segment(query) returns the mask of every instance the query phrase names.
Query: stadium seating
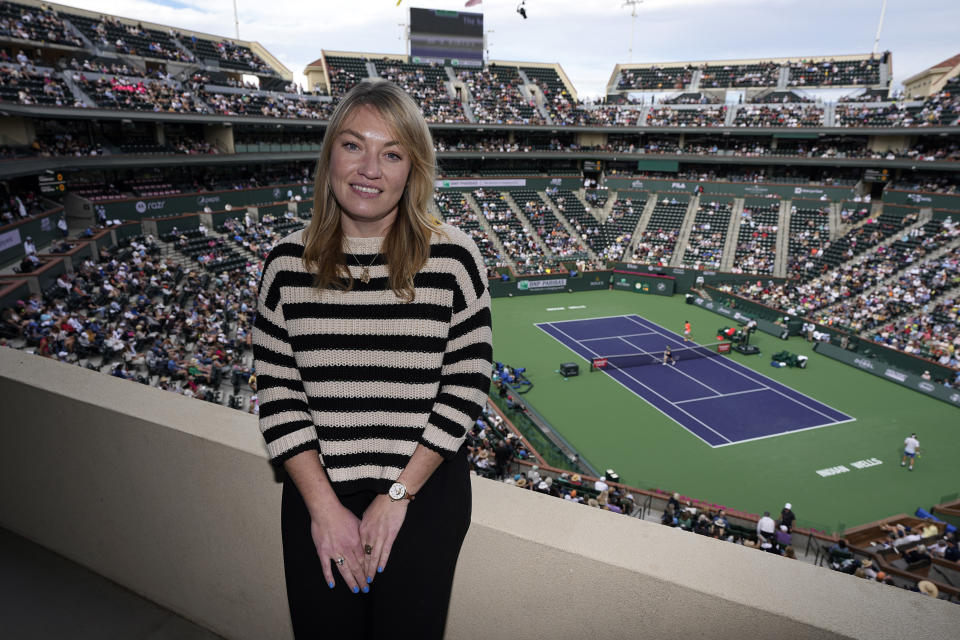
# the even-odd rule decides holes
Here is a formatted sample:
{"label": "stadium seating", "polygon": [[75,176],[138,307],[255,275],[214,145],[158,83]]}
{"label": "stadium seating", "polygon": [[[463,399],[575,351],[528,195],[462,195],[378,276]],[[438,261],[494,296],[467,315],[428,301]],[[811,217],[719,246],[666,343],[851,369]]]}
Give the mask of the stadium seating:
{"label": "stadium seating", "polygon": [[823,117],[823,109],[819,107],[807,106],[764,106],[740,106],[737,111],[733,123],[734,127],[813,127],[822,125]]}
{"label": "stadium seating", "polygon": [[50,69],[45,69],[22,66],[0,64],[0,100],[25,105],[60,106],[66,107],[76,106],[73,94],[56,72]]}
{"label": "stadium seating", "polygon": [[648,68],[639,68],[623,69],[617,86],[617,90],[625,90],[634,89],[641,90],[664,89],[681,89],[690,83],[694,68],[687,66],[677,66],[661,67],[653,66]]}
{"label": "stadium seating", "polygon": [[399,85],[416,100],[428,122],[447,123],[446,124],[468,122],[459,99],[452,98],[447,88],[448,77],[444,67],[436,64],[411,64],[399,62],[395,60],[382,59],[374,62],[379,77],[386,79]]}
{"label": "stadium seating", "polygon": [[466,84],[472,99],[470,106],[478,124],[547,124],[545,120],[532,101],[523,95],[519,88],[523,84],[516,67],[497,65],[491,65],[480,70],[461,69],[457,71],[457,78]]}
{"label": "stadium seating", "polygon": [[507,267],[508,263],[497,251],[489,237],[483,229],[477,219],[477,214],[471,207],[464,197],[462,193],[454,191],[435,191],[434,201],[445,221],[466,231],[477,245],[484,259],[489,275],[493,275],[498,270]]}
{"label": "stadium seating", "polygon": [[704,65],[699,85],[703,88],[750,87],[775,87],[778,79],[780,66],[772,62],[761,62],[752,64],[728,65]]}
{"label": "stadium seating", "polygon": [[339,98],[360,81],[368,77],[366,62],[363,58],[353,57],[324,55],[330,80],[330,93],[335,98]]}
{"label": "stadium seating", "polygon": [[718,127],[724,125],[727,111],[726,105],[716,107],[712,106],[703,108],[686,108],[656,107],[651,109],[647,116],[646,125],[652,127]]}
{"label": "stadium seating", "polygon": [[693,225],[683,257],[683,266],[699,269],[719,269],[724,249],[732,208],[732,204],[712,201],[702,197],[700,204],[696,212]]}
{"label": "stadium seating", "polygon": [[5,1],[0,6],[0,36],[4,36],[18,39],[69,46],[81,47],[84,43],[72,33],[55,10],[50,7],[36,7]]}
{"label": "stadium seating", "polygon": [[879,69],[880,65],[880,59],[872,57],[868,59],[840,61],[826,60],[821,62],[805,61],[794,62],[790,66],[790,76],[789,85],[794,86],[811,86],[877,85],[880,81]]}
{"label": "stadium seating", "polygon": [[734,273],[752,273],[768,275],[773,273],[778,230],[779,202],[775,202],[768,205],[745,205],[742,213],[735,253],[735,260],[733,269]]}
{"label": "stadium seating", "polygon": [[550,205],[542,200],[537,192],[528,190],[510,190],[510,196],[530,222],[533,228],[547,246],[555,258],[566,260],[580,260],[587,259],[588,255],[579,238],[571,234],[555,215]]}
{"label": "stadium seating", "polygon": [[688,204],[684,201],[678,201],[675,197],[663,194],[658,194],[658,201],[652,213],[646,228],[640,235],[635,246],[632,257],[632,261],[650,264],[665,265],[669,263],[674,252],[679,233],[684,221]]}
{"label": "stadium seating", "polygon": [[172,61],[190,61],[193,57],[174,42],[168,33],[121,21],[113,16],[102,16],[99,20],[71,13],[64,16],[85,35],[90,41],[107,50],[119,53]]}

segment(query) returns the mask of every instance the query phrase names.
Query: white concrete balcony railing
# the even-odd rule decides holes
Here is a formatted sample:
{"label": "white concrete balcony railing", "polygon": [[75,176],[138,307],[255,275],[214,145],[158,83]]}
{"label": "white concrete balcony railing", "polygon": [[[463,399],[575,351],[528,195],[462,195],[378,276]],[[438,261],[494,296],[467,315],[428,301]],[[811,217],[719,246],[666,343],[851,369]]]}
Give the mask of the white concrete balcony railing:
{"label": "white concrete balcony railing", "polygon": [[[53,550],[227,638],[257,640],[290,638],[279,537],[280,488],[268,463],[253,416],[6,348],[0,348],[0,395],[4,400],[0,454],[0,525]],[[951,638],[960,626],[960,608],[949,603],[760,552],[475,478],[473,520],[457,570],[447,636],[452,639],[703,638]]]}

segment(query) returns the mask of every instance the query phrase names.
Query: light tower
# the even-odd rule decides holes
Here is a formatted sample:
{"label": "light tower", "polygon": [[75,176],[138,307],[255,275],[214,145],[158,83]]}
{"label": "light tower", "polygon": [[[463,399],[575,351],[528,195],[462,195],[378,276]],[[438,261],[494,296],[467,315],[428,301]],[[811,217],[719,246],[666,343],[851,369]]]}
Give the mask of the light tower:
{"label": "light tower", "polygon": [[631,7],[631,33],[629,51],[629,62],[632,62],[635,27],[637,15],[637,6],[643,2],[643,0],[624,0],[622,7]]}

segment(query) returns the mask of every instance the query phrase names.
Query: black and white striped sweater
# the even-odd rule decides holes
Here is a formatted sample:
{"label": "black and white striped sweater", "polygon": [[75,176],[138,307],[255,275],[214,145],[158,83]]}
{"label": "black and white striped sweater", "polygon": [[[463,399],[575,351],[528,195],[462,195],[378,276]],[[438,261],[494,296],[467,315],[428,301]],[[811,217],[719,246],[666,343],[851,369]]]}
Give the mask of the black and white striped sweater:
{"label": "black and white striped sweater", "polygon": [[[304,450],[317,450],[335,491],[342,494],[364,489],[382,492],[398,477],[419,442],[447,458],[455,454],[481,411],[488,391],[492,353],[489,293],[482,259],[473,241],[459,229],[446,224],[432,237],[429,261],[414,279],[415,297],[411,303],[398,299],[389,287],[386,265],[378,254],[382,238],[347,238],[344,252],[355,282],[352,291],[317,291],[303,263],[303,231],[294,232],[279,242],[265,259],[253,332],[253,345],[259,402],[259,422],[271,460],[278,464]],[[369,284],[360,281],[361,269],[372,261]]]}

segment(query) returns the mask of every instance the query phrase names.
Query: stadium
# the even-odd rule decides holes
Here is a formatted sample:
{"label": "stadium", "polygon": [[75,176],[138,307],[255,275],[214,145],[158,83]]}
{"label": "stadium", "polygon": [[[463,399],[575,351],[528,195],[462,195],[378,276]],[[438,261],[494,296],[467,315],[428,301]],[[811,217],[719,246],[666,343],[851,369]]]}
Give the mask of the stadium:
{"label": "stadium", "polygon": [[[486,637],[659,637],[700,633],[831,637],[955,633],[960,601],[958,440],[954,435],[960,403],[960,53],[906,77],[893,66],[898,52],[636,62],[610,58],[602,97],[583,99],[560,62],[490,59],[480,13],[409,8],[408,52],[316,47],[316,58],[295,70],[259,42],[54,3],[0,1],[0,343],[0,379],[8,407],[0,520],[8,556],[52,551],[179,617],[161,636],[116,631],[120,637],[288,637],[274,510],[278,495],[257,425],[258,401],[251,338],[263,261],[277,241],[309,224],[314,208],[314,168],[330,116],[342,95],[366,77],[393,81],[416,100],[430,126],[439,165],[431,213],[470,234],[485,260],[492,304],[495,367],[487,408],[467,436],[475,497],[473,524],[458,571],[448,636],[472,638],[494,610],[504,613]],[[44,636],[21,610],[14,627],[24,638]],[[769,515],[790,527],[785,539],[765,535]],[[16,581],[2,585],[13,604],[27,601]],[[234,483],[259,506],[222,494]],[[902,455],[911,433],[922,443],[915,458]],[[623,615],[603,616],[612,594]],[[657,567],[656,556],[692,559]]]}

